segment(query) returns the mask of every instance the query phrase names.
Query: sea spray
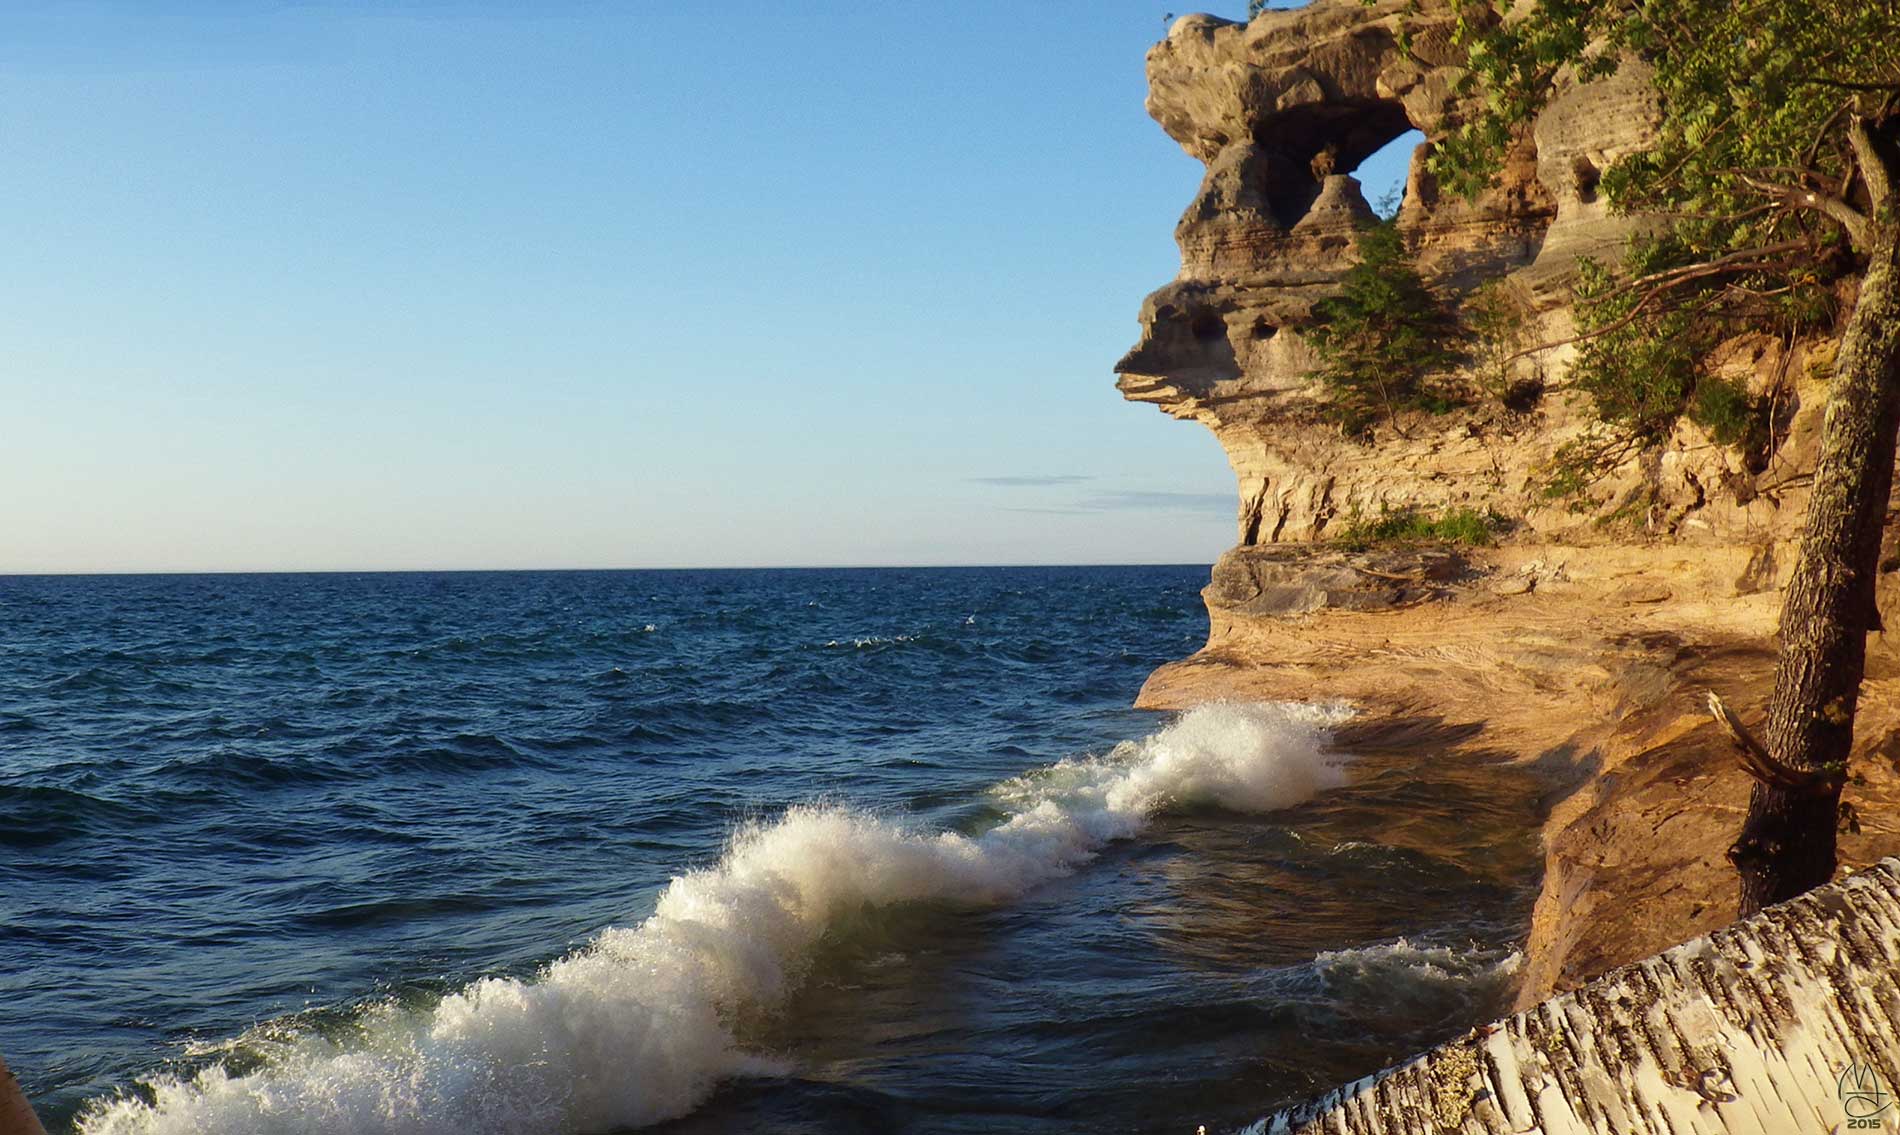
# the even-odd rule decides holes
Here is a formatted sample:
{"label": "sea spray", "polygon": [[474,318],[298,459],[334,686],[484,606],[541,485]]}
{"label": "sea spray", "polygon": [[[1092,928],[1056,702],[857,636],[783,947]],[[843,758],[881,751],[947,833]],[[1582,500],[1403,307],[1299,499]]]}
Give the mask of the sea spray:
{"label": "sea spray", "polygon": [[716,865],[677,876],[639,926],[611,930],[530,980],[486,978],[424,1010],[390,1004],[367,1011],[344,1039],[304,1035],[270,1046],[263,1066],[236,1076],[215,1065],[190,1078],[160,1077],[148,1084],[151,1100],[126,1097],[90,1108],[79,1125],[87,1133],[439,1132],[590,1131],[647,1124],[689,1112],[724,1078],[772,1070],[772,1064],[743,1050],[729,1023],[744,1009],[774,1006],[792,990],[813,947],[840,918],[863,908],[915,901],[995,905],[1078,868],[1109,842],[1137,835],[1158,811],[1192,805],[1258,811],[1289,807],[1343,782],[1342,760],[1326,751],[1327,729],[1347,715],[1339,706],[1217,704],[1194,709],[1155,735],[1097,758],[1068,761],[996,788],[1005,819],[979,835],[916,832],[885,818],[835,805],[803,806],[739,830]]}

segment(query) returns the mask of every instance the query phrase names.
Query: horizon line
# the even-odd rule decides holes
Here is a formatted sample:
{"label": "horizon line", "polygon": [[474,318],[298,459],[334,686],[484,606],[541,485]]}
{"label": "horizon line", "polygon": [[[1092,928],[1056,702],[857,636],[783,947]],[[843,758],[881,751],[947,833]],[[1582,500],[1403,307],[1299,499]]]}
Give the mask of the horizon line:
{"label": "horizon line", "polygon": [[193,568],[34,570],[0,570],[0,579],[20,578],[119,577],[153,576],[465,574],[618,572],[661,571],[767,571],[976,570],[1010,568],[1175,567],[1212,567],[1212,561],[1163,561],[1033,562],[902,564],[669,565],[660,566],[475,567],[337,568]]}

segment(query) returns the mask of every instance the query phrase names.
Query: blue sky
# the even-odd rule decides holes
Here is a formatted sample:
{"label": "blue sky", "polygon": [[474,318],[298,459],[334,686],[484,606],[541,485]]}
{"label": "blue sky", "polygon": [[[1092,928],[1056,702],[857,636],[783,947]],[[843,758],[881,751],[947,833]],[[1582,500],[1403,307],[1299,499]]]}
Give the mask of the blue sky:
{"label": "blue sky", "polygon": [[1233,478],[1207,431],[1118,399],[1109,367],[1134,340],[1139,300],[1177,269],[1171,231],[1200,171],[1143,113],[1142,53],[1164,30],[1164,6],[1146,2],[495,5],[420,0],[390,4],[10,4],[0,9],[0,243],[0,398],[9,418],[0,457],[0,571],[218,570],[1207,561],[1233,541]]}

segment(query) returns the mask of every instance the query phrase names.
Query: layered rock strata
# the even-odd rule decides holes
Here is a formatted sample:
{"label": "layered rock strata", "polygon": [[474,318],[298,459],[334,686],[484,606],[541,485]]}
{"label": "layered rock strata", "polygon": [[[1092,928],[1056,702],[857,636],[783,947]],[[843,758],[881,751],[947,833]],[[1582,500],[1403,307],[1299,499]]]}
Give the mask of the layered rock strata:
{"label": "layered rock strata", "polygon": [[[1580,257],[1614,260],[1640,220],[1614,216],[1595,190],[1601,169],[1647,143],[1655,116],[1654,96],[1638,67],[1590,84],[1563,84],[1504,167],[1499,183],[1474,202],[1440,192],[1425,164],[1430,146],[1469,114],[1449,4],[1317,0],[1303,9],[1267,12],[1245,25],[1198,15],[1181,18],[1148,55],[1149,113],[1207,172],[1175,230],[1182,257],[1180,275],[1143,302],[1141,340],[1117,365],[1123,395],[1208,426],[1222,443],[1238,479],[1240,547],[1321,539],[1341,517],[1374,516],[1390,508],[1492,507],[1543,538],[1599,542],[1592,525],[1610,511],[1640,532],[1717,543],[1785,541],[1800,518],[1818,415],[1814,373],[1824,373],[1824,346],[1753,337],[1728,344],[1716,368],[1759,393],[1773,389],[1786,401],[1772,453],[1748,460],[1686,424],[1666,448],[1636,456],[1598,489],[1606,506],[1593,514],[1547,505],[1538,488],[1552,454],[1587,428],[1590,418],[1557,392],[1525,411],[1492,405],[1452,417],[1419,416],[1382,425],[1367,445],[1323,424],[1326,394],[1306,377],[1316,362],[1302,332],[1354,262],[1354,232],[1374,215],[1351,172],[1372,152],[1412,130],[1422,131],[1396,221],[1429,284],[1454,300],[1485,280],[1500,280],[1527,321],[1518,333],[1526,344],[1559,343],[1573,331],[1568,299]],[[1560,388],[1574,345],[1531,352],[1512,366],[1532,386]]]}
{"label": "layered rock strata", "polygon": [[[1211,622],[1207,648],[1151,677],[1140,704],[1173,708],[1216,697],[1352,698],[1372,709],[1450,723],[1490,751],[1514,751],[1552,777],[1544,824],[1547,864],[1524,967],[1524,1005],[1725,923],[1734,911],[1734,879],[1721,854],[1737,828],[1749,785],[1700,706],[1713,687],[1747,715],[1766,703],[1779,598],[1805,509],[1833,344],[1744,336],[1724,344],[1708,366],[1773,401],[1775,429],[1766,450],[1745,456],[1684,423],[1665,444],[1628,455],[1581,510],[1549,503],[1541,491],[1552,454],[1589,428],[1590,417],[1563,389],[1574,346],[1534,349],[1513,364],[1543,399],[1515,408],[1492,402],[1445,416],[1404,415],[1355,440],[1328,424],[1304,332],[1354,261],[1353,231],[1372,215],[1352,172],[1373,151],[1413,128],[1423,133],[1396,220],[1430,286],[1455,303],[1482,281],[1498,280],[1526,315],[1525,343],[1557,345],[1574,333],[1569,295],[1582,256],[1614,260],[1641,220],[1614,216],[1595,191],[1599,172],[1648,141],[1656,99],[1639,69],[1586,85],[1563,81],[1491,191],[1472,203],[1439,193],[1424,163],[1430,146],[1469,114],[1446,0],[1317,0],[1242,23],[1185,16],[1148,55],[1149,113],[1207,172],[1177,227],[1182,271],[1143,303],[1141,340],[1117,366],[1123,395],[1209,427],[1224,447],[1238,480],[1237,539],[1204,591]],[[1847,789],[1860,827],[1842,836],[1845,861],[1866,864],[1900,848],[1900,650],[1875,634],[1859,724],[1861,776]],[[1331,541],[1345,521],[1405,508],[1492,510],[1511,526],[1502,546],[1452,553],[1346,552]],[[1900,586],[1896,572],[1882,577],[1882,602]]]}

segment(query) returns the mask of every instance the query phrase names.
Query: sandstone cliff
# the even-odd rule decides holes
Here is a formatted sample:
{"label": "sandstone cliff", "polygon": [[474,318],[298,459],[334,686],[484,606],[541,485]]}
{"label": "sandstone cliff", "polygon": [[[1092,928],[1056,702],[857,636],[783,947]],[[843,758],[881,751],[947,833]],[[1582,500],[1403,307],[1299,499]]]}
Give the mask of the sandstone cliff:
{"label": "sandstone cliff", "polygon": [[1761,393],[1775,389],[1791,408],[1758,469],[1686,423],[1663,450],[1634,458],[1598,490],[1606,506],[1593,515],[1546,504],[1538,491],[1540,470],[1590,419],[1561,392],[1573,345],[1536,352],[1514,365],[1541,378],[1548,392],[1524,413],[1493,404],[1450,417],[1420,415],[1383,426],[1367,446],[1323,425],[1324,394],[1304,378],[1316,361],[1301,332],[1352,263],[1354,227],[1374,215],[1350,171],[1379,147],[1416,128],[1428,139],[1414,156],[1398,221],[1429,283],[1454,298],[1485,280],[1501,279],[1528,318],[1526,342],[1559,342],[1571,333],[1570,288],[1581,256],[1614,261],[1637,220],[1613,215],[1594,189],[1601,169],[1645,143],[1656,111],[1644,74],[1629,67],[1610,79],[1560,89],[1493,189],[1474,202],[1440,194],[1423,162],[1429,145],[1464,116],[1449,10],[1442,3],[1405,15],[1406,0],[1318,0],[1304,9],[1268,12],[1245,26],[1202,15],[1184,17],[1148,55],[1149,111],[1173,138],[1208,167],[1199,191],[1176,227],[1182,271],[1142,305],[1143,338],[1116,366],[1124,395],[1207,425],[1223,443],[1240,483],[1239,547],[1313,540],[1341,516],[1378,514],[1382,507],[1492,506],[1538,538],[1601,543],[1599,519],[1614,511],[1639,532],[1713,544],[1766,546],[1790,537],[1801,515],[1820,402],[1810,344],[1746,338],[1727,345],[1719,367]]}
{"label": "sandstone cliff", "polygon": [[[1775,405],[1769,444],[1750,455],[1718,444],[1686,420],[1663,445],[1628,455],[1582,509],[1548,501],[1540,490],[1553,453],[1588,427],[1591,415],[1563,389],[1574,346],[1554,345],[1513,362],[1542,397],[1510,408],[1488,399],[1449,415],[1404,415],[1355,440],[1328,423],[1304,333],[1354,260],[1354,228],[1373,215],[1352,172],[1372,152],[1413,128],[1423,132],[1397,219],[1430,285],[1454,303],[1482,281],[1501,280],[1527,319],[1527,342],[1559,344],[1574,332],[1570,292],[1580,256],[1614,260],[1639,220],[1613,215],[1595,191],[1600,171],[1647,141],[1657,108],[1645,75],[1629,68],[1605,82],[1562,84],[1492,190],[1473,203],[1438,192],[1423,162],[1428,147],[1467,114],[1448,4],[1320,0],[1240,24],[1200,15],[1183,17],[1148,54],[1149,112],[1207,171],[1176,229],[1182,271],[1143,303],[1141,340],[1117,366],[1123,395],[1209,427],[1226,450],[1238,482],[1237,544],[1218,564],[1206,594],[1211,626],[1206,650],[1151,677],[1142,704],[1169,707],[1220,696],[1350,696],[1369,706],[1482,727],[1486,746],[1511,748],[1549,771],[1557,788],[1545,829],[1548,858],[1521,995],[1527,1003],[1725,923],[1733,915],[1733,878],[1723,859],[1749,788],[1700,708],[1700,691],[1714,687],[1745,712],[1765,704],[1779,595],[1805,509],[1832,343],[1744,336],[1723,344],[1711,365]],[[1900,749],[1900,666],[1883,635],[1874,637],[1860,727],[1862,779],[1848,789],[1863,830],[1843,837],[1847,860],[1865,863],[1900,850],[1900,778],[1888,753]],[[1502,547],[1473,551],[1348,553],[1328,541],[1342,519],[1394,509],[1490,508],[1513,525]]]}

